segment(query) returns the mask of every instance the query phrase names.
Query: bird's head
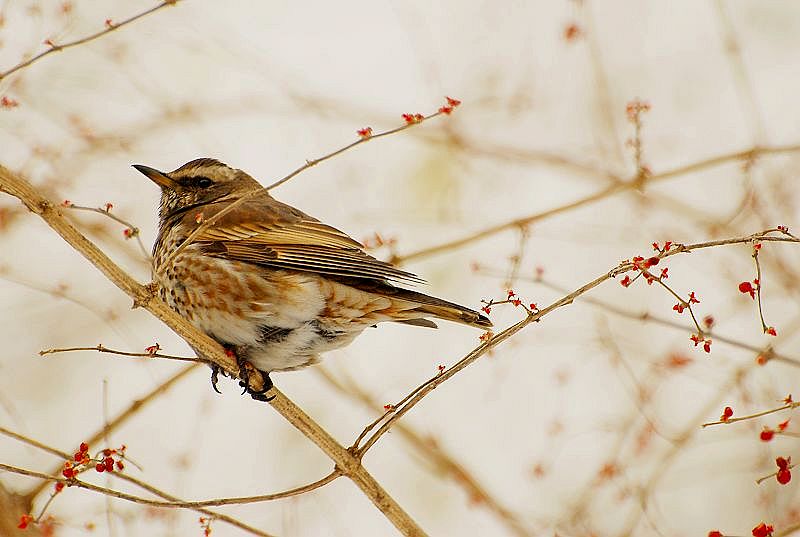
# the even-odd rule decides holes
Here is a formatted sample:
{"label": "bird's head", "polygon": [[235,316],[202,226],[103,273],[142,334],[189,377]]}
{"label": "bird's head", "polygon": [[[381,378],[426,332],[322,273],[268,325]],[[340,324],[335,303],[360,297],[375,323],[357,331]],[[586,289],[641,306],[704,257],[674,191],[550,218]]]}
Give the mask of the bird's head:
{"label": "bird's head", "polygon": [[247,193],[262,188],[260,184],[242,170],[232,168],[217,160],[209,158],[200,158],[189,162],[170,172],[165,172],[143,165],[132,165],[136,169],[161,187],[161,198],[159,214],[162,221],[171,216],[189,209],[210,203],[238,198]]}

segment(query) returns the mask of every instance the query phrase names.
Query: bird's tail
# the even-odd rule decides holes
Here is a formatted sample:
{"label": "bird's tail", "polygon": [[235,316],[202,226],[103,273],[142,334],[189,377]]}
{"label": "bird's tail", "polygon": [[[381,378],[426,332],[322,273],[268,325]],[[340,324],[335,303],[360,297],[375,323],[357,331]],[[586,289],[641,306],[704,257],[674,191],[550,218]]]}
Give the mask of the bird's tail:
{"label": "bird's tail", "polygon": [[[493,326],[492,322],[486,317],[478,312],[460,305],[414,291],[403,289],[398,289],[394,297],[419,304],[414,310],[420,312],[422,317],[431,316],[446,320],[460,323],[478,328],[488,328]],[[421,326],[429,326],[434,323],[426,324],[423,321],[415,323]],[[412,322],[406,321],[409,324],[415,324],[413,319]]]}

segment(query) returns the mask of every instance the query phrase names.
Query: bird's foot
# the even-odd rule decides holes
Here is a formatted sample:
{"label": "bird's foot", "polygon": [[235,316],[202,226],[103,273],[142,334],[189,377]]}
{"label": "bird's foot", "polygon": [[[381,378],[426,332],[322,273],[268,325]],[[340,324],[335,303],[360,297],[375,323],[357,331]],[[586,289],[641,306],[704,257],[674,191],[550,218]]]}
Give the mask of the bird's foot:
{"label": "bird's foot", "polygon": [[268,372],[263,371],[259,370],[259,373],[261,373],[263,382],[263,388],[260,390],[255,390],[249,389],[248,392],[253,399],[258,401],[269,402],[273,400],[276,396],[267,396],[265,395],[274,385],[270,377]]}
{"label": "bird's foot", "polygon": [[[239,384],[243,389],[242,395],[248,393],[252,398],[256,400],[268,402],[275,398],[274,396],[270,397],[264,395],[274,386],[268,372],[255,369],[248,361],[241,359],[237,356],[237,362],[239,366],[239,374],[240,380]],[[253,371],[257,371],[262,375],[263,387],[259,390],[254,390],[250,384],[250,376]]]}

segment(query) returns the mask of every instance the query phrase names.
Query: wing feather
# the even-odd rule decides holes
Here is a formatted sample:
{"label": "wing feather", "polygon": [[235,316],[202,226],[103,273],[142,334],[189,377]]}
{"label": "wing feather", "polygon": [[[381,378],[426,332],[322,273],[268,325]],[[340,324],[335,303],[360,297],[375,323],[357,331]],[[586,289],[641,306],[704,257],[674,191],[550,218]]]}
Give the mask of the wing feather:
{"label": "wing feather", "polygon": [[273,268],[315,272],[337,276],[414,283],[424,283],[422,279],[389,263],[377,259],[366,253],[358,242],[339,230],[308,217],[294,221],[252,222],[215,226],[205,230],[196,240],[208,255],[223,257]]}

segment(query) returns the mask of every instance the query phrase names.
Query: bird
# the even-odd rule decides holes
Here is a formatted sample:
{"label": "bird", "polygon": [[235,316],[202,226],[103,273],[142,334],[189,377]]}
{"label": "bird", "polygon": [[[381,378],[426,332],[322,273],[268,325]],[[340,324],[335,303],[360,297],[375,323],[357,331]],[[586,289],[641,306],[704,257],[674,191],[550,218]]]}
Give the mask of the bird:
{"label": "bird", "polygon": [[[291,206],[275,199],[256,179],[213,158],[197,158],[168,173],[138,163],[132,166],[160,187],[159,226],[153,249],[153,283],[159,295],[172,309],[235,355],[243,379],[248,365],[258,370],[264,378],[264,389],[250,395],[260,399],[273,386],[269,373],[300,369],[318,362],[321,354],[348,345],[367,328],[386,321],[436,329],[431,317],[487,330],[493,323],[478,311],[406,287],[425,283],[419,276],[367,254],[362,244],[343,232]],[[215,390],[219,369],[212,367],[212,383]],[[241,385],[250,392],[246,379]]]}

